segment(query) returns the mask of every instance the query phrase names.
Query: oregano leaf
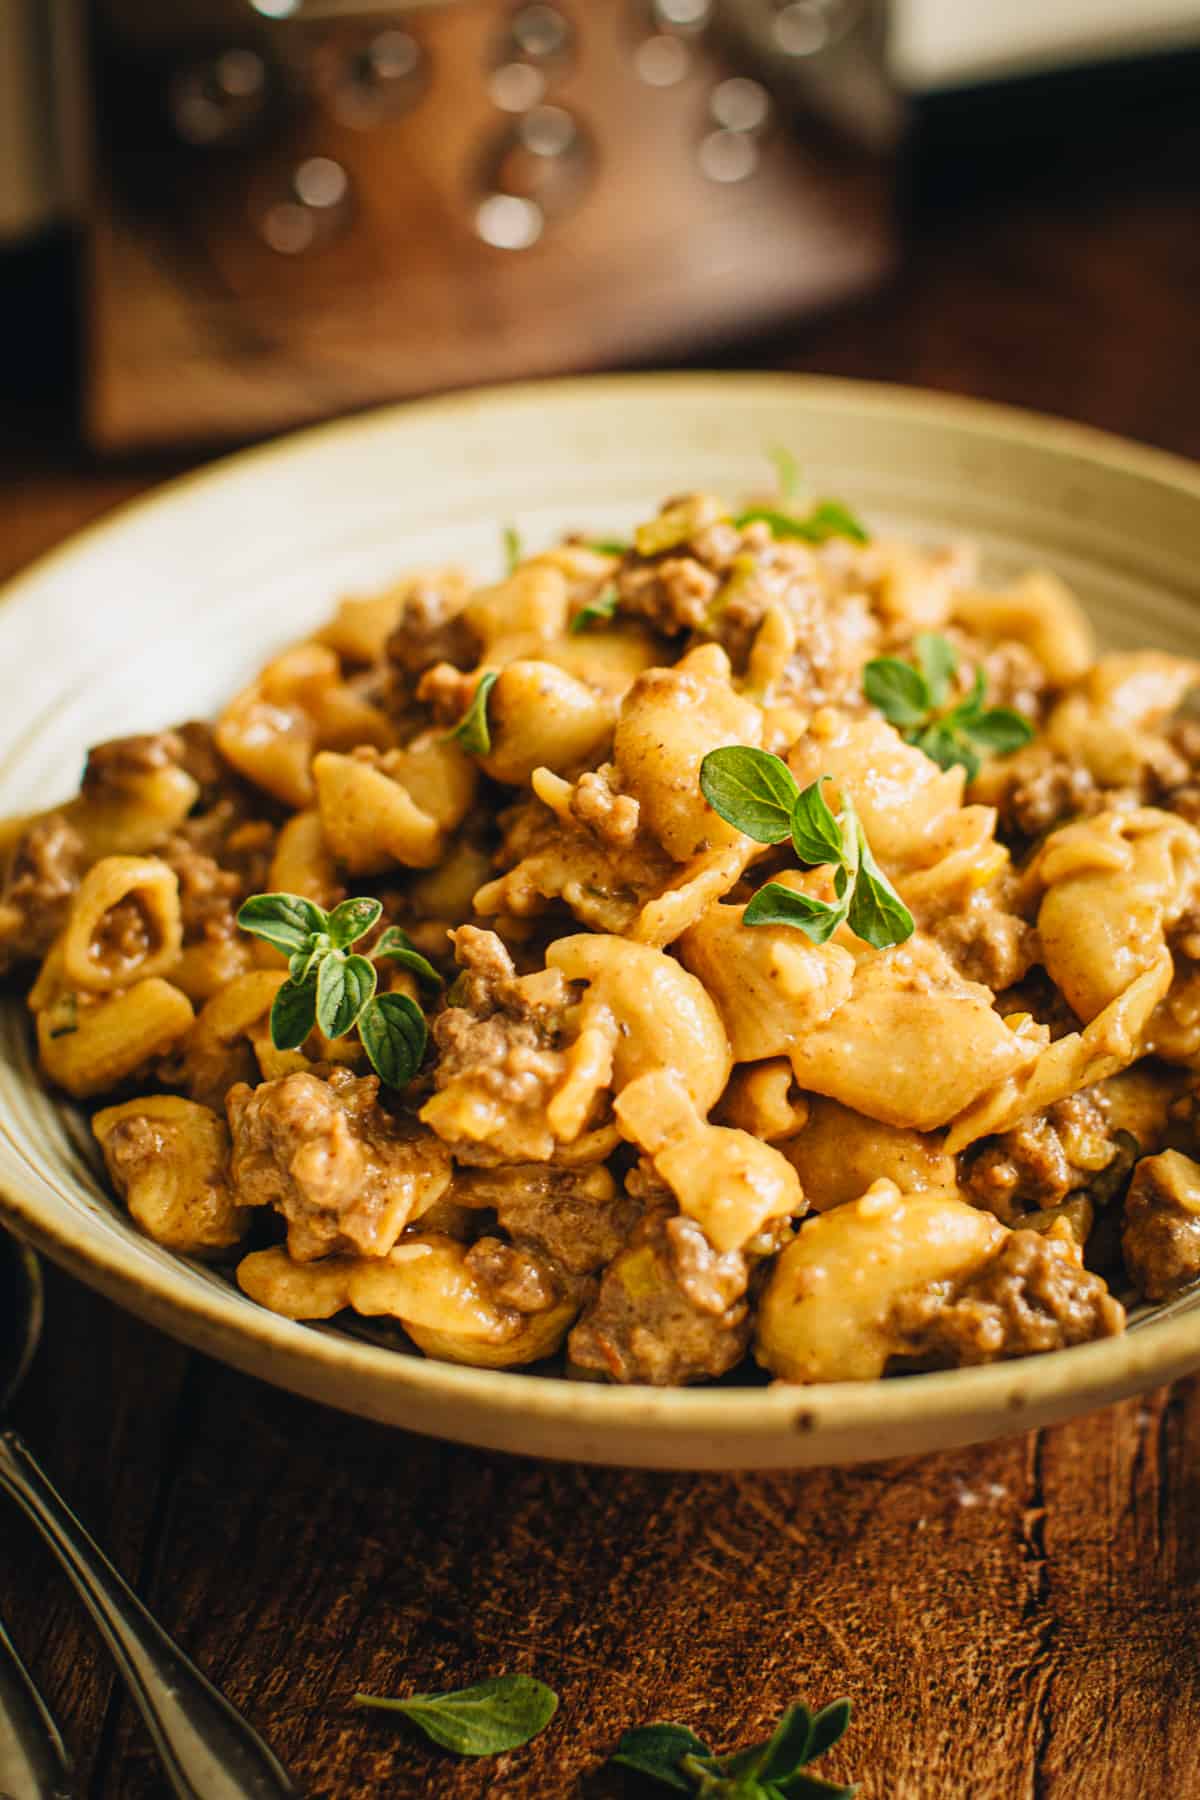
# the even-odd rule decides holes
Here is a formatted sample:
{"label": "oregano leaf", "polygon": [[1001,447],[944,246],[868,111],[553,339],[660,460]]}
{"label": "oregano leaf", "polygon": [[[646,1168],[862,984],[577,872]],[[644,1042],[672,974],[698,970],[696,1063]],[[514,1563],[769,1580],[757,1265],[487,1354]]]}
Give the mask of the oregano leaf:
{"label": "oregano leaf", "polygon": [[237,922],[241,929],[269,943],[289,956],[308,948],[311,937],[328,930],[328,914],[313,902],[299,895],[275,892],[250,896],[239,908]]}
{"label": "oregano leaf", "polygon": [[849,897],[847,920],[854,934],[876,949],[887,948],[905,941],[914,933],[916,921],[875,861],[860,826],[858,830],[859,864],[858,873]]}
{"label": "oregano leaf", "polygon": [[798,859],[803,865],[814,867],[826,864],[842,865],[845,855],[842,830],[824,798],[822,788],[827,777],[823,777],[798,794],[793,806],[790,822],[790,834]]}
{"label": "oregano leaf", "polygon": [[776,882],[769,882],[752,897],[743,914],[743,924],[748,927],[772,925],[790,926],[800,930],[816,945],[826,943],[847,916],[846,903],[829,904]]}
{"label": "oregano leaf", "polygon": [[466,711],[458,723],[446,736],[448,740],[457,741],[468,754],[482,756],[489,754],[491,749],[491,738],[487,712],[488,697],[498,678],[497,672],[489,671],[481,677]]}
{"label": "oregano leaf", "polygon": [[443,978],[432,963],[416,949],[404,931],[395,926],[389,926],[381,935],[372,949],[372,956],[375,960],[386,959],[410,970],[421,983],[436,991],[443,985]]}
{"label": "oregano leaf", "polygon": [[952,730],[956,730],[978,719],[983,711],[983,704],[986,688],[985,676],[981,667],[977,667],[969,693],[946,714],[942,722]]}
{"label": "oregano leaf", "polygon": [[1009,754],[1029,743],[1034,735],[1033,727],[1025,717],[1013,709],[997,707],[989,710],[963,725],[963,733],[973,746],[1001,755]]}
{"label": "oregano leaf", "polygon": [[358,1020],[359,1035],[371,1065],[385,1084],[398,1089],[407,1086],[419,1071],[424,1057],[428,1034],[425,1018],[420,1009],[408,996],[396,993],[375,994],[362,1011]]}
{"label": "oregano leaf", "polygon": [[937,708],[944,705],[949,694],[950,684],[958,665],[958,657],[953,645],[941,633],[921,633],[914,638],[913,645],[918,667],[925,680],[933,707]]}
{"label": "oregano leaf", "polygon": [[594,598],[587,602],[573,615],[568,628],[571,635],[577,635],[595,625],[611,622],[619,602],[619,590],[614,582],[608,582]]}
{"label": "oregano leaf", "polygon": [[693,1782],[681,1771],[680,1763],[689,1755],[709,1756],[707,1746],[687,1727],[672,1723],[663,1723],[626,1730],[609,1762],[631,1769],[676,1791],[691,1794],[694,1790]]}
{"label": "oregano leaf", "polygon": [[775,539],[795,539],[819,545],[839,536],[860,544],[869,543],[869,534],[859,520],[841,503],[834,501],[821,501],[802,517],[795,517],[775,508],[755,506],[747,509],[737,516],[734,522],[739,530],[754,522],[767,523]]}
{"label": "oregano leaf", "polygon": [[779,757],[757,748],[735,745],[718,748],[705,755],[700,768],[700,787],[706,801],[721,818],[756,841],[771,844],[781,841],[789,835],[793,808],[800,792],[790,771]]}
{"label": "oregano leaf", "polygon": [[834,1746],[844,1735],[850,1724],[852,1715],[852,1702],[847,1698],[841,1698],[825,1706],[813,1717],[811,1734],[807,1752],[807,1761],[815,1760]]}
{"label": "oregano leaf", "polygon": [[289,978],[277,991],[271,1010],[269,1021],[271,1040],[276,1049],[287,1051],[297,1049],[304,1043],[314,1027],[316,1006],[316,979],[297,982]]}
{"label": "oregano leaf", "polygon": [[383,911],[381,902],[377,898],[359,897],[345,900],[335,907],[329,918],[327,931],[335,948],[347,948],[364,936],[378,923]]}
{"label": "oregano leaf", "polygon": [[354,1703],[357,1707],[397,1712],[417,1726],[432,1742],[463,1757],[495,1756],[523,1746],[547,1726],[557,1710],[558,1698],[553,1690],[531,1675],[505,1675],[489,1678],[452,1692],[396,1698],[356,1693]]}
{"label": "oregano leaf", "polygon": [[932,699],[929,686],[924,675],[907,663],[891,657],[873,659],[864,666],[862,682],[863,692],[870,703],[877,708],[890,723],[901,728],[922,726],[927,719],[931,709]]}
{"label": "oregano leaf", "polygon": [[335,952],[325,957],[318,970],[316,988],[316,1018],[322,1031],[329,1039],[336,1039],[348,1034],[375,992],[377,974],[374,965],[366,957]]}

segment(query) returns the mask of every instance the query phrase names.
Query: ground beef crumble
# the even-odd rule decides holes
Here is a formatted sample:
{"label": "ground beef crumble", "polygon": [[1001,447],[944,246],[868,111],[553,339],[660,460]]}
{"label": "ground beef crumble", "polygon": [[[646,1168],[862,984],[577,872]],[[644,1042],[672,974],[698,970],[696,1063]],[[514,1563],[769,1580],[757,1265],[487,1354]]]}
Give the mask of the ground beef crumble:
{"label": "ground beef crumble", "polygon": [[432,580],[414,583],[405,598],[399,621],[387,640],[386,655],[392,671],[391,701],[400,711],[411,704],[422,675],[436,664],[447,664],[458,670],[471,668],[478,659],[479,643],[461,613],[467,592],[456,583],[448,585]]}
{"label": "ground beef crumble", "polygon": [[452,1089],[469,1109],[479,1100],[503,1113],[505,1122],[481,1142],[438,1119],[437,1126],[461,1163],[483,1165],[548,1159],[554,1149],[544,1114],[548,1095],[563,1071],[559,1048],[564,1012],[571,999],[570,985],[554,970],[519,978],[512,957],[496,933],[465,925],[451,934],[461,972],[449,993],[447,1006],[433,1021],[432,1036],[437,1055],[433,1077],[439,1094]]}
{"label": "ground beef crumble", "polygon": [[1200,1277],[1200,1164],[1172,1149],[1139,1161],[1126,1198],[1121,1250],[1129,1276],[1145,1299],[1159,1301]]}
{"label": "ground beef crumble", "polygon": [[[718,1377],[734,1367],[746,1353],[751,1329],[750,1308],[742,1296],[721,1307],[723,1294],[740,1285],[732,1270],[712,1266],[729,1264],[708,1246],[708,1259],[686,1232],[680,1240],[678,1217],[663,1209],[648,1213],[635,1229],[630,1240],[604,1271],[597,1295],[569,1336],[568,1358],[577,1368],[597,1370],[616,1382],[674,1386]],[[746,1284],[744,1274],[739,1278],[743,1296]]]}
{"label": "ground beef crumble", "polygon": [[1107,1202],[1128,1176],[1138,1147],[1127,1133],[1111,1129],[1092,1091],[1084,1090],[1025,1120],[1009,1131],[972,1147],[960,1157],[960,1182],[969,1200],[1008,1224],[1017,1224],[1025,1214],[1058,1206],[1072,1193],[1100,1188],[1096,1196]]}
{"label": "ground beef crumble", "polygon": [[400,1122],[380,1104],[378,1077],[357,1078],[342,1068],[324,1078],[302,1070],[252,1087],[240,1083],[229,1090],[226,1105],[232,1141],[230,1179],[240,1206],[272,1206],[288,1223],[288,1253],[300,1263],[342,1250],[370,1256],[386,1256],[405,1226],[443,1194],[451,1182],[450,1156],[435,1138]]}
{"label": "ground beef crumble", "polygon": [[889,1320],[906,1357],[927,1366],[952,1367],[988,1363],[1062,1348],[1121,1333],[1125,1311],[1099,1277],[1082,1268],[1061,1244],[1035,1231],[1013,1230],[983,1268],[949,1291],[920,1291],[900,1296]]}
{"label": "ground beef crumble", "polygon": [[598,1166],[565,1167],[543,1164],[522,1164],[458,1172],[451,1196],[473,1208],[493,1209],[499,1226],[511,1242],[545,1253],[571,1275],[587,1275],[606,1266],[624,1245],[643,1209],[639,1199],[617,1187],[607,1170]]}
{"label": "ground beef crumble", "polygon": [[42,816],[26,829],[16,846],[0,894],[0,972],[16,963],[42,957],[61,929],[82,874],[84,858],[84,839],[61,812]]}

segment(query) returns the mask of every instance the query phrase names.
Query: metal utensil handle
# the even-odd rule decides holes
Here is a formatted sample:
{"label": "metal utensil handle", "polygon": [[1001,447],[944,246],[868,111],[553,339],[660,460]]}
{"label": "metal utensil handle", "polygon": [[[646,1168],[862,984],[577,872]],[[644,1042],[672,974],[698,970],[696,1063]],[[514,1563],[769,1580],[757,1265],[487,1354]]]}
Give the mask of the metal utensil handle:
{"label": "metal utensil handle", "polygon": [[178,1800],[277,1800],[297,1794],[289,1778],[269,1749],[157,1624],[60,1497],[19,1435],[0,1430],[0,1485],[23,1507],[65,1569],[97,1624],[148,1727]]}
{"label": "metal utensil handle", "polygon": [[5,1630],[0,1623],[0,1794],[7,1800],[75,1800],[78,1793],[69,1756],[55,1722]]}

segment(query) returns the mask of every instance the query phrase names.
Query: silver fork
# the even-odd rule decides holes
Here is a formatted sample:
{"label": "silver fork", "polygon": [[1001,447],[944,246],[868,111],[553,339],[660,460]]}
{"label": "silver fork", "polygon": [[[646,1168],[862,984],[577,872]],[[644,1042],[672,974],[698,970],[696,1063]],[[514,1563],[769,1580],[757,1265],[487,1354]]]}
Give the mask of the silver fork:
{"label": "silver fork", "polygon": [[77,1800],[79,1792],[75,1779],[73,1765],[55,1721],[5,1629],[0,1622],[0,1800]]}

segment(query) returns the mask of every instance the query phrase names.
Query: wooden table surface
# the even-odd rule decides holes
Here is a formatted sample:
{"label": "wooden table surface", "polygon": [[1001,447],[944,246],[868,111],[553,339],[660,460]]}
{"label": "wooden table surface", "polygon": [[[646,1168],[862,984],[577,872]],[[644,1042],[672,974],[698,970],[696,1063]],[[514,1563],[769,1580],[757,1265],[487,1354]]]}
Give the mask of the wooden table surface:
{"label": "wooden table surface", "polygon": [[[52,1273],[45,1344],[19,1408],[20,1422],[75,1505],[170,1630],[268,1737],[312,1797],[593,1797],[622,1791],[600,1767],[623,1727],[660,1717],[682,1719],[723,1748],[762,1733],[789,1698],[853,1697],[855,1722],[829,1766],[875,1800],[1200,1796],[1200,1385],[1196,1380],[1059,1428],[952,1455],[797,1476],[648,1474],[535,1464],[405,1436],[316,1408],[192,1354]],[[896,379],[1044,408],[1200,457],[1200,132],[1193,100],[1158,101],[1104,88],[1085,95],[1081,122],[988,157],[953,157],[944,139],[919,174],[906,269],[890,289],[854,311],[727,355],[724,361]],[[0,1542],[0,1607],[63,1725],[91,1800],[148,1800],[166,1793],[144,1737],[76,1603],[28,1528],[6,1511]],[[561,1692],[559,1718],[535,1744],[498,1761],[460,1764],[389,1721],[347,1710],[354,1689],[419,1692],[514,1668],[537,1673]],[[12,434],[0,468],[0,565],[4,573],[163,474],[163,466],[97,469],[76,453]]]}

